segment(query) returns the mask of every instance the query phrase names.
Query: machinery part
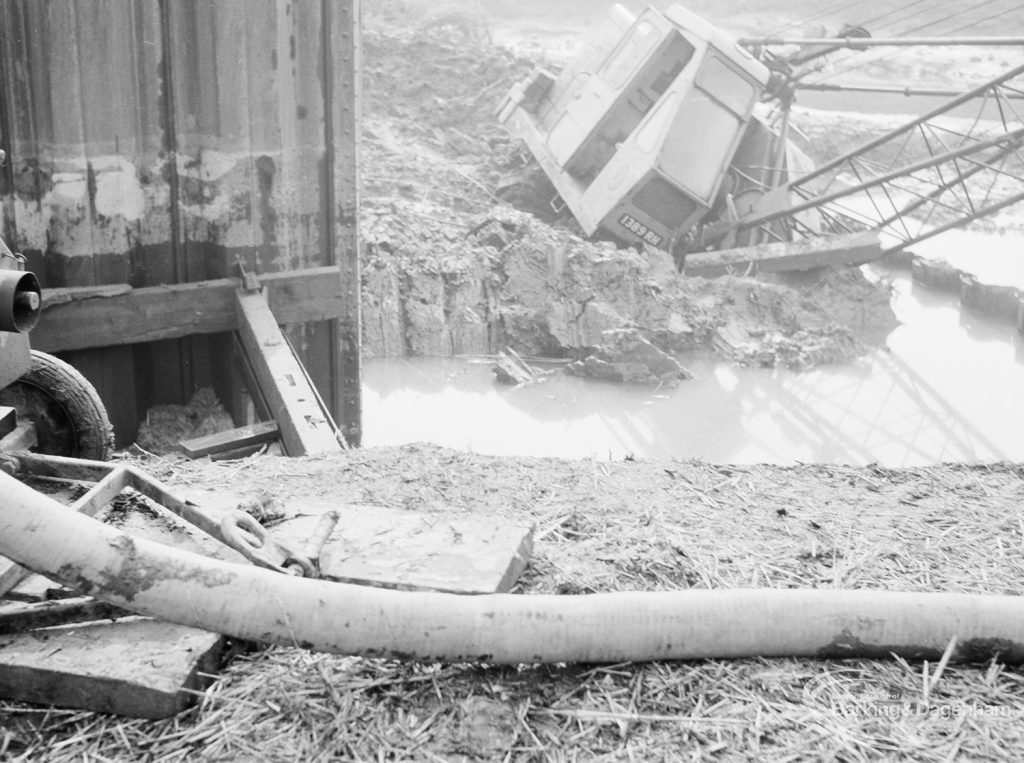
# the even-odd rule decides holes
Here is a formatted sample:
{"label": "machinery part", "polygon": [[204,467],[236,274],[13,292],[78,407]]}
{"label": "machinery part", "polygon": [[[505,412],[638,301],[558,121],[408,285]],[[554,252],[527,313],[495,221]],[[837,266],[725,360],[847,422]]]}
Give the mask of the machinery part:
{"label": "machinery part", "polygon": [[101,461],[108,459],[114,445],[112,428],[104,406],[93,386],[73,367],[53,356],[33,350],[31,354],[31,370],[0,391],[0,405],[15,407],[19,418],[35,423],[38,452],[51,455],[75,457]]}
{"label": "machinery part", "polygon": [[606,593],[580,596],[495,594],[475,596],[380,589],[276,574],[254,567],[225,563],[133,537],[75,513],[12,478],[0,474],[0,554],[89,595],[136,612],[248,640],[291,645],[327,652],[428,661],[469,661],[502,664],[576,661],[602,662],[771,656],[940,658],[955,636],[951,659],[1024,662],[1024,598],[1017,596],[853,590],[752,589]]}
{"label": "machinery part", "polygon": [[294,574],[300,574],[306,577],[320,577],[319,559],[323,549],[340,520],[340,513],[336,511],[329,511],[322,515],[311,537],[307,540],[301,557],[287,561],[284,566]]}
{"label": "machinery part", "polygon": [[42,309],[41,288],[38,280],[33,273],[17,270],[0,270],[0,331],[20,333],[30,331],[36,324]]}
{"label": "machinery part", "polygon": [[[74,512],[80,512],[88,516],[94,516],[129,484],[128,467],[101,464],[104,468],[102,472],[105,475],[71,505],[70,510]],[[28,570],[7,560],[0,560],[0,599],[32,573]],[[23,473],[24,455],[2,454],[0,458],[0,469],[13,476]],[[100,462],[80,462],[84,463],[102,463]]]}
{"label": "machinery part", "polygon": [[[1020,98],[1024,74],[1023,64],[994,78],[812,170],[798,173],[766,194],[764,203],[737,225],[737,232],[760,229],[771,239],[785,240],[770,229],[772,225],[804,235],[818,235],[822,231],[841,233],[874,228],[894,241],[883,249],[884,254],[903,250],[917,243],[1024,201],[1019,153],[1024,144],[1024,123],[1012,100]],[[820,231],[808,230],[807,220],[816,216],[821,221]],[[969,108],[976,116],[950,119],[951,115]]]}
{"label": "machinery part", "polygon": [[317,570],[311,559],[276,542],[255,517],[241,510],[230,511],[221,521],[219,535],[214,536],[258,566],[288,574],[310,577],[317,577]]}
{"label": "machinery part", "polygon": [[[211,537],[236,551],[253,564],[279,573],[316,575],[315,562],[325,541],[337,523],[336,512],[325,515],[324,521],[334,515],[329,528],[316,530],[305,553],[301,553],[272,538],[258,521],[245,511],[235,510],[222,517],[214,516],[197,505],[177,495],[151,475],[128,465],[31,453],[18,453],[6,457],[7,465],[13,464],[13,472],[3,471],[17,475],[69,479],[95,483],[92,488],[74,503],[72,510],[93,515],[127,487],[135,490]],[[0,575],[0,597],[3,593],[2,579]]]}

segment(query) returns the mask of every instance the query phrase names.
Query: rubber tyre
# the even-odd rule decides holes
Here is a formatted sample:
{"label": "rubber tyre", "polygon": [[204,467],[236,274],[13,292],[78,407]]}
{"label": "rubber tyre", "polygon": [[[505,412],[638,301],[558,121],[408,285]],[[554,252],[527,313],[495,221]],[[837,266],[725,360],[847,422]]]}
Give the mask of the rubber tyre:
{"label": "rubber tyre", "polygon": [[53,356],[33,350],[31,370],[0,392],[0,404],[16,408],[18,419],[35,422],[38,444],[34,451],[42,454],[103,461],[109,458],[114,446],[113,430],[105,408],[94,387],[73,367]]}

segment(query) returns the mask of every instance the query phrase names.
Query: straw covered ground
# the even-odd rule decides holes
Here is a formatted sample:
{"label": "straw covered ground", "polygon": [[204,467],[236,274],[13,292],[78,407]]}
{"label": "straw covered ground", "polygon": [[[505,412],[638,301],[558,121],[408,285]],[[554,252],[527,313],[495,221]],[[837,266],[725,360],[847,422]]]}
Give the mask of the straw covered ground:
{"label": "straw covered ground", "polygon": [[[1024,759],[1024,672],[997,662],[941,665],[888,660],[757,659],[643,664],[498,667],[462,664],[408,664],[276,648],[251,650],[228,665],[191,710],[170,721],[155,722],[0,703],[0,760],[687,760],[914,759]],[[349,451],[328,459],[291,459],[263,456],[223,463],[149,459],[140,465],[173,486],[266,492],[281,500],[303,496],[426,512],[448,510],[534,523],[535,552],[516,591],[528,594],[759,586],[1019,593],[1024,574],[1024,467],[1008,464],[901,469],[825,466],[724,466],[695,461],[598,462],[486,457],[422,445]]]}

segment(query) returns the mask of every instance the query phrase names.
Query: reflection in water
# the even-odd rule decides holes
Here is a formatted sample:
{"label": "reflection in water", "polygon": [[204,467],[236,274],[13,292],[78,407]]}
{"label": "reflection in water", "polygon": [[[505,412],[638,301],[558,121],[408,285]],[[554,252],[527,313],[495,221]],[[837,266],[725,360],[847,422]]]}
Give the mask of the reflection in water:
{"label": "reflection in water", "polygon": [[996,235],[967,230],[951,230],[934,239],[924,241],[914,246],[914,252],[929,258],[943,259],[956,268],[976,276],[981,283],[1014,286],[1024,291],[1024,239],[1018,234]]}
{"label": "reflection in water", "polygon": [[1002,339],[979,340],[958,322],[960,311],[940,305],[925,306],[903,283],[904,325],[889,338],[890,349],[849,364],[800,373],[776,369],[747,369],[698,355],[685,360],[696,377],[669,391],[579,379],[558,374],[541,383],[523,387],[508,387],[495,383],[488,363],[429,358],[368,361],[364,369],[364,442],[367,446],[425,441],[480,453],[611,459],[632,455],[647,458],[698,458],[721,463],[802,462],[903,465],[1024,458],[1024,412],[1014,404],[1024,386],[1024,367],[1015,361],[1015,343]]}
{"label": "reflection in water", "polygon": [[488,362],[430,358],[373,360],[364,365],[364,444],[368,446],[423,441],[481,453],[607,459],[619,459],[629,455],[646,458],[697,458],[720,463],[775,463],[814,462],[898,465],[922,465],[948,461],[1024,460],[1024,406],[1018,405],[1024,385],[1024,341],[1013,327],[961,311],[955,298],[914,287],[905,275],[895,277],[893,307],[902,325],[888,337],[888,347],[848,365],[823,367],[809,372],[742,368],[702,355],[682,359],[696,376],[672,391],[579,379],[558,373],[538,384],[511,388],[495,382]]}
{"label": "reflection in water", "polygon": [[743,369],[710,359],[689,358],[696,378],[669,392],[556,376],[533,386],[510,388],[495,383],[488,365],[447,359],[405,359],[367,362],[365,370],[364,405],[365,445],[426,441],[480,453],[614,459],[630,455],[649,458],[699,458],[715,462],[750,463],[825,462],[863,464],[876,461],[892,465],[1003,459],[1004,455],[993,439],[971,424],[904,362],[883,353],[849,367],[798,374],[779,370]]}

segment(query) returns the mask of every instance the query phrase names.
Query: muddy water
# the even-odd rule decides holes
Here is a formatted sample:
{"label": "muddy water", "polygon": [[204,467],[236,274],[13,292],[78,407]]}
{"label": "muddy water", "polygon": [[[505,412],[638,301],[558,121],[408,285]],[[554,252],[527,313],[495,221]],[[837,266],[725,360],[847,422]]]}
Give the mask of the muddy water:
{"label": "muddy water", "polygon": [[[672,390],[601,383],[557,374],[538,384],[513,389],[494,382],[489,363],[455,359],[409,358],[367,361],[364,370],[364,442],[366,446],[424,441],[479,453],[606,459],[637,458],[695,458],[724,463],[767,463],[821,462],[858,464],[921,465],[950,461],[1024,460],[1024,406],[1019,404],[1024,384],[1024,342],[1012,327],[962,312],[955,299],[913,286],[905,275],[895,274],[893,306],[902,325],[889,335],[886,348],[847,366],[826,367],[802,374],[779,369],[745,369],[704,355],[682,358],[696,377]],[[1016,251],[1024,253],[1024,238]]]}

